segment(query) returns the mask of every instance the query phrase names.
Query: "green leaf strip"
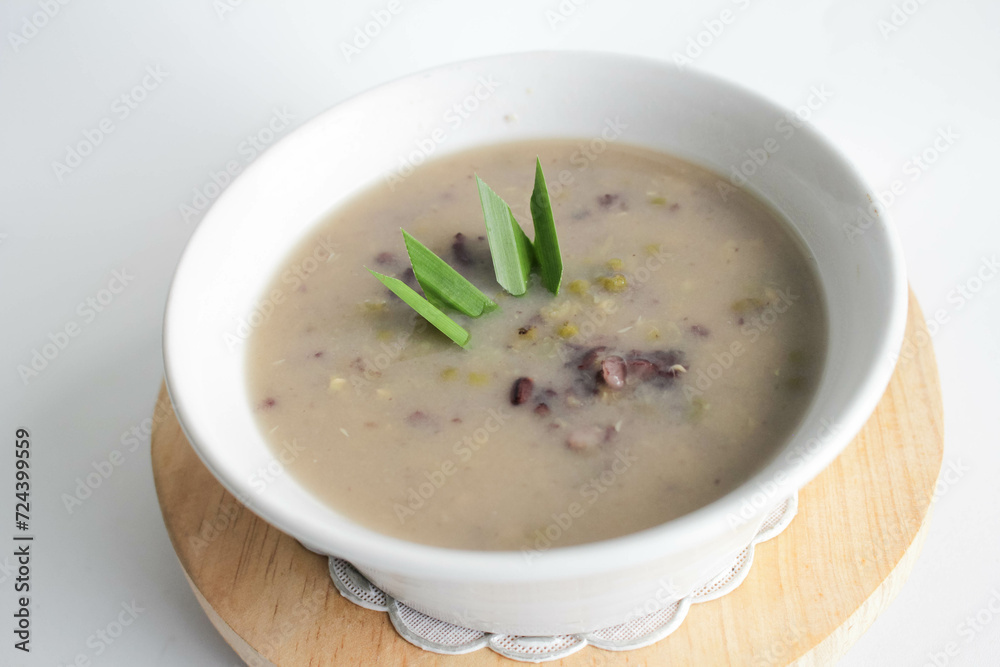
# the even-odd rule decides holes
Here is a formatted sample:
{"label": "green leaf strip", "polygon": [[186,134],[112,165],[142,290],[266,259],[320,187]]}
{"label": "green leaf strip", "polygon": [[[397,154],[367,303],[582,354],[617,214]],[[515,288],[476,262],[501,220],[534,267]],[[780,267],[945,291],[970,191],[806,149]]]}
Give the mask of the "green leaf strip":
{"label": "green leaf strip", "polygon": [[529,274],[534,258],[534,252],[531,241],[527,237],[514,217],[510,207],[484,182],[477,175],[476,179],[486,225],[488,241],[498,283],[512,295],[521,296],[527,291]]}
{"label": "green leaf strip", "polygon": [[534,186],[530,202],[530,208],[535,232],[534,249],[540,268],[542,282],[549,291],[558,296],[563,268],[557,235],[548,193],[540,161],[536,157],[536,168]]}
{"label": "green leaf strip", "polygon": [[428,299],[434,304],[442,303],[471,317],[477,317],[484,313],[496,309],[497,305],[457,271],[404,230],[401,229],[415,276]]}
{"label": "green leaf strip", "polygon": [[460,346],[465,347],[469,341],[470,336],[469,332],[455,322],[426,299],[400,280],[368,269],[379,280],[389,289],[431,324]]}

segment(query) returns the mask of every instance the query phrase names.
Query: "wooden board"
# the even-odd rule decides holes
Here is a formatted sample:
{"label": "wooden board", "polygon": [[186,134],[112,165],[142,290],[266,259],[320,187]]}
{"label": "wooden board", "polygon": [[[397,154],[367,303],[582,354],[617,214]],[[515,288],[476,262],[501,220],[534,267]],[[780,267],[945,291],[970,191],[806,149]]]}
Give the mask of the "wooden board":
{"label": "wooden board", "polygon": [[[618,654],[587,647],[555,665],[795,665],[801,667],[832,664],[852,645],[896,595],[914,564],[926,533],[928,514],[942,458],[942,410],[936,365],[919,307],[911,293],[907,338],[909,345],[880,404],[861,433],[828,469],[800,492],[799,515],[781,536],[757,547],[752,571],[740,588],[718,600],[694,605],[682,626],[665,640],[643,649]],[[398,637],[386,614],[362,609],[342,598],[329,579],[326,559],[307,550],[242,507],[206,470],[183,435],[162,390],[151,441],[154,478],[167,530],[197,598],[215,627],[248,664],[290,667],[321,665],[419,665],[436,666],[516,664],[486,649],[462,656],[442,656],[422,651]]]}

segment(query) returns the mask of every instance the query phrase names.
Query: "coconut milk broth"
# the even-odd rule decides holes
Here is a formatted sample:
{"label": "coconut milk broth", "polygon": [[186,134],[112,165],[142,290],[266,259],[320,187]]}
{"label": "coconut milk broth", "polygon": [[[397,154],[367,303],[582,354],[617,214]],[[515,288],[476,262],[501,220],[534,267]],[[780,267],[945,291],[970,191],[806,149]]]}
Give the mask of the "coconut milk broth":
{"label": "coconut milk broth", "polygon": [[[373,530],[413,541],[456,548],[498,550],[551,548],[611,538],[657,525],[716,500],[748,478],[774,455],[802,417],[816,387],[825,352],[825,309],[811,260],[777,213],[747,192],[688,162],[642,149],[614,145],[585,167],[574,157],[578,141],[550,140],[492,146],[433,160],[390,188],[382,183],[339,208],[288,258],[267,292],[283,295],[273,314],[254,330],[248,342],[249,393],[263,434],[299,482],[338,511]],[[535,278],[525,297],[503,293],[494,278],[474,176],[477,172],[508,204],[531,237],[529,205],[536,154],[546,173],[564,264],[562,290],[554,297]],[[424,322],[366,271],[365,266],[413,282],[399,228],[403,227],[499,302],[500,309],[475,319],[449,313],[472,334],[463,350]]]}

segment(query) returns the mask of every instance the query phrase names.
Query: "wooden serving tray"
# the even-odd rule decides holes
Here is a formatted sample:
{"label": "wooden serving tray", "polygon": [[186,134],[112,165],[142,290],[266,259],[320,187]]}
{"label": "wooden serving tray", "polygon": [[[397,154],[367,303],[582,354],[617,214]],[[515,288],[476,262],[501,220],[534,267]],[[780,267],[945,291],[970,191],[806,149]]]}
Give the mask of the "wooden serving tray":
{"label": "wooden serving tray", "polygon": [[[664,640],[646,648],[619,653],[588,647],[554,664],[569,666],[594,665],[793,665],[804,667],[832,664],[845,653],[896,595],[912,568],[923,543],[943,450],[942,409],[937,369],[919,305],[911,293],[904,352],[885,395],[862,431],[834,463],[800,492],[798,516],[780,537],[757,546],[751,571],[739,589],[717,600],[693,605],[683,625]],[[421,651],[398,636],[385,613],[363,609],[342,598],[328,577],[327,559],[312,553],[241,506],[204,467],[181,431],[166,395],[161,389],[152,434],[152,460],[155,483],[166,527],[195,595],[216,629],[248,665],[291,667],[325,665],[407,665],[440,666],[517,664],[485,649],[461,656],[444,656]]]}

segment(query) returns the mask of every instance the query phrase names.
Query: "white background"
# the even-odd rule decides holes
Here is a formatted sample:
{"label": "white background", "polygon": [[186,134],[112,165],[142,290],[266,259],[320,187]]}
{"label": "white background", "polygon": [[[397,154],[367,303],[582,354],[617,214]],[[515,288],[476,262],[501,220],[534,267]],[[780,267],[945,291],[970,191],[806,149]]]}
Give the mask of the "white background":
{"label": "white background", "polygon": [[[33,652],[27,657],[12,650],[13,591],[8,546],[0,547],[0,664],[65,665],[82,655],[96,665],[236,665],[238,660],[205,620],[189,590],[165,534],[152,484],[147,437],[131,452],[121,438],[149,417],[161,380],[160,328],[164,300],[173,268],[197,221],[186,222],[181,211],[229,160],[245,161],[239,144],[266,125],[277,107],[292,113],[294,126],[349,96],[406,73],[466,57],[538,48],[607,50],[671,60],[703,32],[693,65],[742,83],[792,109],[806,103],[812,87],[824,86],[833,96],[814,113],[811,121],[846,152],[879,191],[900,180],[903,192],[888,206],[904,241],[911,283],[928,315],[942,310],[948,321],[934,335],[945,399],[946,465],[956,472],[941,485],[929,539],[905,590],[844,659],[842,665],[955,665],[997,665],[1000,656],[1000,597],[1000,446],[996,428],[1000,405],[1000,280],[975,283],[982,262],[1000,252],[1000,204],[996,180],[1000,125],[1000,6],[988,1],[908,0],[892,32],[893,1],[717,0],[693,4],[589,0],[554,22],[559,2],[401,1],[401,10],[371,43],[348,61],[341,48],[383,3],[266,2],[190,0],[155,3],[103,0],[67,2],[3,0],[0,14],[0,415],[0,545],[13,530],[13,433],[21,426],[31,429],[33,453]],[[71,321],[82,329],[39,375],[24,382],[17,369]],[[117,448],[125,459],[71,514],[61,500]],[[59,177],[53,165],[107,117],[115,127],[77,167]],[[100,656],[91,635],[116,618],[122,604],[134,600],[144,611]],[[113,271],[123,269],[134,278],[92,322],[77,306],[107,286]],[[142,83],[148,65],[168,74],[126,118],[114,101]],[[949,128],[958,138],[934,156],[934,138]],[[727,8],[732,20],[714,37],[706,29]],[[936,160],[923,171],[907,162],[927,149]],[[962,304],[958,286],[980,289]],[[46,3],[59,10],[49,19],[38,13]]]}

